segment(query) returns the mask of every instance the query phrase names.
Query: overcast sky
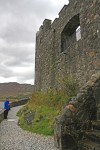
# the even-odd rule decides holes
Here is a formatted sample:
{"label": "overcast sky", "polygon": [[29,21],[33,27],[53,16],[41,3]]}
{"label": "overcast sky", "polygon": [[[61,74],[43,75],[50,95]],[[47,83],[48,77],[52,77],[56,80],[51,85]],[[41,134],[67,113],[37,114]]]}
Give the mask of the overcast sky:
{"label": "overcast sky", "polygon": [[42,25],[43,20],[47,18],[48,19],[54,20],[54,18],[58,17],[58,14],[62,7],[66,4],[68,4],[68,0],[0,0],[0,83],[7,82],[12,82],[25,83],[34,84],[35,66],[35,39],[36,33],[41,25]]}

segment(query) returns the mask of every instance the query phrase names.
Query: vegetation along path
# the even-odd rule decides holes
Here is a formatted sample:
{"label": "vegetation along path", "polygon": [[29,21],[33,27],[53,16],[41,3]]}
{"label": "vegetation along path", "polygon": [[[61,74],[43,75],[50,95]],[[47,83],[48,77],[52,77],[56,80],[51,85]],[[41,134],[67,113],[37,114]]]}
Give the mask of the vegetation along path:
{"label": "vegetation along path", "polygon": [[9,112],[8,118],[7,120],[3,120],[0,125],[0,150],[57,150],[54,146],[54,144],[53,137],[46,137],[39,135],[28,132],[23,130],[19,127],[17,123],[18,121],[18,117],[16,115],[17,111],[19,110],[21,106],[17,106],[19,107],[10,108],[12,109]]}

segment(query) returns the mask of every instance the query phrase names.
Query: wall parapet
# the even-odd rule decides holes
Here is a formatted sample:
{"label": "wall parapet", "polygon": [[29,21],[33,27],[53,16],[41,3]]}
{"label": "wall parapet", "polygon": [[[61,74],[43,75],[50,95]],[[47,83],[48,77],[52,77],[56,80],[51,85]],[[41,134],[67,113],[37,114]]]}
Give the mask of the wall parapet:
{"label": "wall parapet", "polygon": [[17,101],[11,103],[10,106],[11,108],[14,107],[22,105],[25,105],[30,99],[31,98],[27,98],[25,99],[24,99]]}
{"label": "wall parapet", "polygon": [[65,15],[66,10],[68,6],[69,5],[64,5],[60,12],[59,13],[59,17],[63,16],[64,13]]}
{"label": "wall parapet", "polygon": [[[24,105],[31,99],[29,98],[25,98],[27,99],[22,99],[18,101],[10,103],[10,108],[18,106]],[[0,113],[0,124],[4,119],[4,110],[1,110]]]}

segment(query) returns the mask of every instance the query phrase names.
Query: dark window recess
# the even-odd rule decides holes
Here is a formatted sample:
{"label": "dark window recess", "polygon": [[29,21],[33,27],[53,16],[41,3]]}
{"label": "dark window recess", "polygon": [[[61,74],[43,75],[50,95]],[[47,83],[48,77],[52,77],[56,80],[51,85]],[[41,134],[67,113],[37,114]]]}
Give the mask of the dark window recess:
{"label": "dark window recess", "polygon": [[76,15],[72,18],[71,18],[64,28],[61,34],[61,52],[62,52],[72,45],[74,43],[80,39],[81,37],[80,27],[80,23],[79,14]]}

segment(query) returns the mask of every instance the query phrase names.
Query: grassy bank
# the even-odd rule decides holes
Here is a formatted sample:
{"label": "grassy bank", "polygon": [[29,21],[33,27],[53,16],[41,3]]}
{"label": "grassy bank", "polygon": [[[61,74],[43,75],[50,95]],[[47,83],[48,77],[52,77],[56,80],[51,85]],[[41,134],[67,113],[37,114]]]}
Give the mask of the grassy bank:
{"label": "grassy bank", "polygon": [[[60,113],[60,111],[64,105],[66,105],[68,98],[68,96],[60,93],[58,94],[54,94],[51,92],[45,94],[41,93],[38,92],[33,94],[31,99],[26,106],[23,107],[18,113],[20,125],[22,128],[27,130],[33,132],[46,135],[52,135],[53,133],[53,125],[55,116],[59,115]],[[30,111],[34,112],[35,116],[32,122],[32,125],[28,125],[26,121],[25,120],[25,115]]]}
{"label": "grassy bank", "polygon": [[[37,92],[32,95],[31,99],[28,103],[28,104],[23,107],[18,113],[19,119],[19,123],[22,128],[29,131],[40,134],[47,135],[53,135],[54,121],[55,116],[59,115],[63,107],[67,104],[71,97],[75,96],[75,95],[77,92],[77,88],[76,83],[72,82],[68,82],[70,81],[68,79],[66,86],[66,91],[54,91],[48,90],[48,92],[47,93]],[[32,114],[29,112],[33,112],[34,113],[34,117],[31,124],[28,125],[27,122],[27,120],[25,116],[29,113]]]}

